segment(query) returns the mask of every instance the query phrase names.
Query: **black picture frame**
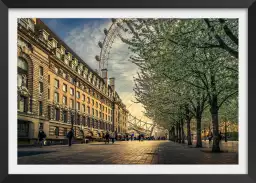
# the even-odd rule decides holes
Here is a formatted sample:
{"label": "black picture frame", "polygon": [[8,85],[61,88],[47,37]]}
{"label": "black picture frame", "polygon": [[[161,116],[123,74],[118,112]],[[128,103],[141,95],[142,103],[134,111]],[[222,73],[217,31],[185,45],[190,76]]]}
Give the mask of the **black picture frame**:
{"label": "black picture frame", "polygon": [[[113,0],[109,1],[103,0],[86,1],[82,0],[74,0],[70,1],[66,0],[46,0],[42,1],[30,0],[2,0],[0,3],[0,21],[1,25],[0,32],[0,46],[1,50],[0,73],[1,88],[0,93],[1,108],[0,113],[0,154],[0,182],[4,183],[11,182],[22,182],[31,183],[29,182],[44,183],[57,182],[66,183],[75,182],[73,183],[93,181],[102,182],[108,181],[115,182],[168,182],[182,182],[186,183],[190,182],[203,183],[207,182],[212,183],[232,182],[233,183],[249,183],[256,182],[256,149],[254,141],[254,130],[256,126],[253,120],[253,105],[255,102],[255,95],[256,90],[254,86],[253,79],[256,78],[255,72],[252,72],[255,67],[255,56],[253,53],[256,49],[255,42],[256,44],[256,5],[255,0],[199,0],[159,0],[155,1],[143,0],[131,0],[127,1]],[[248,9],[248,58],[250,61],[250,66],[248,60],[248,71],[251,70],[248,74],[248,85],[250,82],[250,99],[248,103],[250,107],[250,116],[248,112],[248,174],[244,175],[14,175],[8,174],[8,91],[8,21],[8,8],[243,8]],[[248,87],[248,98],[249,96],[249,85]],[[215,167],[212,166],[213,172]],[[14,133],[17,131],[14,128]]]}

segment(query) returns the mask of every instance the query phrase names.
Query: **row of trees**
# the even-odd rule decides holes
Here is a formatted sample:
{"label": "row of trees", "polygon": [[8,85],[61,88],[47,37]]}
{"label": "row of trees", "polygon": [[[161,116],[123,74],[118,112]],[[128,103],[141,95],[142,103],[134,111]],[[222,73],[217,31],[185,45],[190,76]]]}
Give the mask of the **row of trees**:
{"label": "row of trees", "polygon": [[[213,142],[212,151],[216,152],[220,151],[219,126],[219,119],[237,121],[238,95],[238,19],[125,19],[119,26],[124,33],[120,34],[122,41],[129,45],[129,49],[133,53],[129,60],[139,67],[138,75],[134,78],[135,82],[134,90],[137,102],[142,103],[146,110],[145,115],[160,125],[168,129],[173,137],[178,136],[179,141],[184,143],[185,133],[188,141],[188,145],[192,145],[191,138],[190,124],[193,117],[196,121],[197,129],[197,142],[196,147],[202,147],[201,132],[201,125],[203,117],[212,121],[213,135]],[[184,131],[185,124],[187,131]]]}

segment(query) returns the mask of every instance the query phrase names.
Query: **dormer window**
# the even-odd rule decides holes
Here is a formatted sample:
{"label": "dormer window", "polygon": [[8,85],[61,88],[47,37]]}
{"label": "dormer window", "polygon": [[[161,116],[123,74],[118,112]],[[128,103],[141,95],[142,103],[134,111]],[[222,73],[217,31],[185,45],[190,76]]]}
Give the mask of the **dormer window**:
{"label": "dormer window", "polygon": [[42,34],[44,40],[48,40],[49,33],[44,30],[41,30]]}
{"label": "dormer window", "polygon": [[66,74],[67,73],[63,72],[63,78],[67,79],[66,78]]}
{"label": "dormer window", "polygon": [[68,59],[69,60],[73,59],[72,58],[72,56],[70,52],[67,53]]}
{"label": "dormer window", "polygon": [[65,64],[68,65],[69,65],[69,61],[67,59],[65,55],[64,60]]}
{"label": "dormer window", "polygon": [[65,54],[65,49],[61,44],[60,48],[62,56],[63,55]]}
{"label": "dormer window", "polygon": [[57,75],[58,73],[58,68],[56,67],[55,66],[54,70]]}
{"label": "dormer window", "polygon": [[55,48],[57,47],[57,43],[59,43],[53,38],[50,39],[50,40],[52,44],[52,47]]}
{"label": "dormer window", "polygon": [[57,59],[58,57],[60,60],[61,56],[59,52],[58,52],[56,52]]}

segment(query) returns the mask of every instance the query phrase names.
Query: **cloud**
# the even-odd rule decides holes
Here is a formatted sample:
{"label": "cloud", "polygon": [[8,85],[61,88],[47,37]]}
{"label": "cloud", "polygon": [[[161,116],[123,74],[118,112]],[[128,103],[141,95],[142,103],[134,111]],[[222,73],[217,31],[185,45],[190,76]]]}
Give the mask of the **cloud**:
{"label": "cloud", "polygon": [[[116,90],[124,103],[127,106],[130,113],[140,119],[140,118],[151,121],[145,117],[143,113],[144,109],[142,105],[131,102],[135,100],[133,89],[134,85],[133,76],[135,76],[138,71],[138,67],[134,64],[129,61],[129,58],[131,54],[128,49],[128,46],[122,42],[119,38],[116,38],[112,46],[109,50],[108,69],[108,77],[116,77]],[[98,46],[98,42],[104,40],[105,36],[104,31],[103,33],[104,28],[109,28],[112,23],[110,19],[104,19],[100,20],[97,20],[84,23],[83,26],[75,27],[67,33],[67,35],[64,40],[93,70],[98,69],[98,63],[95,59],[95,56],[100,54],[101,49]]]}

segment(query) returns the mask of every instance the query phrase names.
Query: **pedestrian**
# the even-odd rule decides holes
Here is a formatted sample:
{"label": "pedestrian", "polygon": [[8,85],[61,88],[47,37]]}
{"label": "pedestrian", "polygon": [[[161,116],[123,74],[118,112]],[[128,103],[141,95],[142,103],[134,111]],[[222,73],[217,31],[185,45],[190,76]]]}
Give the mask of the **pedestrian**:
{"label": "pedestrian", "polygon": [[44,144],[44,140],[46,137],[46,135],[42,129],[41,127],[39,130],[38,136],[38,140],[40,147],[41,148],[42,148]]}
{"label": "pedestrian", "polygon": [[110,135],[108,131],[105,136],[105,144],[108,143],[109,145],[109,141]]}
{"label": "pedestrian", "polygon": [[72,139],[74,136],[73,128],[71,128],[67,135],[69,143],[69,146],[73,145],[72,144]]}
{"label": "pedestrian", "polygon": [[209,140],[209,144],[211,144],[211,141],[213,136],[212,132],[211,132],[208,138]]}
{"label": "pedestrian", "polygon": [[219,137],[219,141],[223,140],[222,139],[222,135],[220,130]]}
{"label": "pedestrian", "polygon": [[116,130],[114,136],[114,137],[117,142],[118,138],[117,140],[118,137],[118,134]]}
{"label": "pedestrian", "polygon": [[139,134],[138,139],[139,137],[139,141],[141,141],[141,134]]}
{"label": "pedestrian", "polygon": [[133,141],[134,134],[132,134],[131,137],[131,141]]}
{"label": "pedestrian", "polygon": [[115,141],[115,137],[113,133],[111,139],[112,139],[112,143],[113,145]]}

